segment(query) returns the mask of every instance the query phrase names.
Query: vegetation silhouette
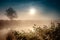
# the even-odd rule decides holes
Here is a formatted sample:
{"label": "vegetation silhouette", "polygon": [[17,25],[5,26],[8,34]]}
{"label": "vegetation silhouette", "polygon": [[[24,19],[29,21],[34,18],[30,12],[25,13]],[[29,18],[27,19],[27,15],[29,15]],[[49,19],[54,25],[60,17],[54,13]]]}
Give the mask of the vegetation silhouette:
{"label": "vegetation silhouette", "polygon": [[16,11],[11,7],[7,9],[6,12],[7,17],[12,20],[12,19],[17,17]]}
{"label": "vegetation silhouette", "polygon": [[[56,23],[58,25],[56,26],[55,27],[55,23],[52,22],[51,23],[51,27],[49,28],[48,29],[46,25],[45,24],[43,29],[42,29],[39,25],[38,28],[36,24],[34,24],[33,28],[34,32],[30,31],[31,32],[26,32],[22,31],[24,32],[15,31],[15,30],[12,32],[14,35],[16,39],[17,40],[60,40],[60,23]],[[45,27],[47,28],[45,29],[44,30]]]}

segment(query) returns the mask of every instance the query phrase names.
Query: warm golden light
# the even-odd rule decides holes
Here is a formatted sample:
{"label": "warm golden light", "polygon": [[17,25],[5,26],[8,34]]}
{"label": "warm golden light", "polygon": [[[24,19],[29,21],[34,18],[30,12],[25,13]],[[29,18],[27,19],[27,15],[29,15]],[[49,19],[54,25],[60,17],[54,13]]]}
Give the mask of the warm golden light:
{"label": "warm golden light", "polygon": [[31,15],[34,15],[36,11],[34,8],[31,8],[29,11]]}

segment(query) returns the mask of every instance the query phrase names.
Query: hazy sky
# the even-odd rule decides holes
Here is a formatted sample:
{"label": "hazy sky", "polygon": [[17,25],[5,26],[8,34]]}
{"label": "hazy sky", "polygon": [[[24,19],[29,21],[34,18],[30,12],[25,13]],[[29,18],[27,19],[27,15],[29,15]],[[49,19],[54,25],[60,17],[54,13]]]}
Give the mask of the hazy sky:
{"label": "hazy sky", "polygon": [[[11,22],[10,21],[0,21],[1,22],[0,25],[1,26],[0,29],[2,29],[2,30],[0,30],[0,38],[2,40],[4,39],[5,35],[4,35],[6,32],[8,32],[8,30],[10,30],[10,28],[20,31],[21,28],[21,30],[24,29],[26,31],[26,30],[31,29],[31,30],[34,30],[32,28],[34,24],[39,24],[37,26],[39,25],[40,26],[40,23],[41,25],[46,25],[47,24],[48,26],[49,22],[50,22],[49,20],[55,20],[55,19],[60,19],[60,0],[0,0],[0,20],[8,20],[9,18],[5,15],[6,14],[6,9],[8,9],[9,7],[12,7],[16,12],[17,13],[18,17],[16,18],[16,20],[33,20],[33,21],[11,21]],[[34,21],[34,20],[39,20],[39,21]],[[41,22],[40,20],[42,20]],[[45,22],[44,20],[46,20]],[[43,27],[41,26],[41,27]],[[7,28],[9,28],[7,29]],[[48,21],[47,20],[48,20]],[[59,20],[60,21],[60,20]],[[4,36],[4,37],[3,36]]]}
{"label": "hazy sky", "polygon": [[[27,20],[27,19],[31,20],[32,19],[37,20],[44,19],[42,20],[47,19],[52,19],[50,18],[55,19],[60,18],[60,2],[59,4],[60,1],[58,0],[0,0],[0,19],[8,19],[7,15],[6,17],[5,14],[6,12],[4,11],[10,7],[12,7],[16,12],[18,16],[17,20],[18,19],[23,20]],[[35,10],[35,14],[30,14],[30,9],[34,9]]]}

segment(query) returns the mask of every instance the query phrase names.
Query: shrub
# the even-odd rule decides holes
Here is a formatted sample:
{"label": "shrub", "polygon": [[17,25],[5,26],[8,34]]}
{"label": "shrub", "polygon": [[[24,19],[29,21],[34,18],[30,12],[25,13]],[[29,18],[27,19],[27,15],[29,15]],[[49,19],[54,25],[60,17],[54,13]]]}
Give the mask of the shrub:
{"label": "shrub", "polygon": [[42,29],[39,25],[37,28],[36,24],[34,24],[33,29],[35,32],[30,31],[29,33],[25,32],[21,32],[23,33],[17,31],[13,31],[13,33],[17,40],[60,40],[60,23],[56,23],[58,24],[57,27],[56,27],[54,23],[51,23],[51,27],[49,28],[48,29],[46,25],[43,26],[47,28],[46,29]]}

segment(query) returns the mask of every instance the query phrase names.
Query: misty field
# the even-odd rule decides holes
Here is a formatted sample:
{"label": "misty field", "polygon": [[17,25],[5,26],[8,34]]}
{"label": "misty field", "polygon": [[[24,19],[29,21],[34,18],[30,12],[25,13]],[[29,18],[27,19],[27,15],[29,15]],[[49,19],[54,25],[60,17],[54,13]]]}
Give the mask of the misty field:
{"label": "misty field", "polygon": [[[39,23],[39,21],[30,21],[30,22],[27,21],[19,21],[17,22],[17,21],[3,21],[3,20],[0,20],[0,40],[60,40],[60,23],[57,22],[56,24],[55,22],[50,22],[50,24],[48,24],[49,22],[45,22],[43,23],[41,22]],[[42,26],[38,25],[41,24],[41,25],[44,24],[42,29]],[[29,28],[31,29],[29,30]],[[26,32],[27,30],[28,32]],[[45,23],[47,23],[45,24]],[[18,28],[16,29],[16,28]],[[26,29],[28,29],[26,30]],[[29,23],[30,23],[30,24]],[[47,25],[46,25],[47,24]],[[28,26],[27,25],[28,25]],[[48,26],[49,25],[49,26]],[[20,26],[20,27],[19,26]],[[25,27],[24,27],[25,26]],[[24,29],[25,28],[25,29]],[[21,29],[21,30],[20,30]],[[5,34],[4,33],[5,33]],[[4,34],[4,35],[3,35]]]}

